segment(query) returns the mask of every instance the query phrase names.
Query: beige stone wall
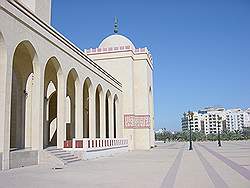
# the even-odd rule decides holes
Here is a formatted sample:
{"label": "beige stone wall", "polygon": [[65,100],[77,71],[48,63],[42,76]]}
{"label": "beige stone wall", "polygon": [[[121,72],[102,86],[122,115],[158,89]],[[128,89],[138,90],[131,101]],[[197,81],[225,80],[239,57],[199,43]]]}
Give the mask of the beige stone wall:
{"label": "beige stone wall", "polygon": [[51,21],[51,0],[15,0],[19,3],[24,6],[31,11],[42,20],[45,22],[50,25]]}
{"label": "beige stone wall", "polygon": [[[84,83],[86,79],[90,79],[89,100],[89,137],[95,138],[96,127],[95,100],[95,93],[97,86],[101,86],[104,94],[110,92],[111,101],[117,96],[119,103],[117,110],[117,132],[119,137],[123,137],[122,101],[122,85],[106,71],[91,60],[79,49],[56,31],[36,18],[33,14],[21,7],[14,1],[5,1],[0,1],[0,78],[1,82],[0,89],[0,121],[2,122],[0,126],[0,150],[3,154],[2,161],[2,165],[3,169],[9,169],[9,163],[10,139],[13,143],[17,138],[23,140],[22,148],[30,147],[31,150],[42,150],[46,142],[47,137],[51,140],[52,135],[46,132],[51,119],[55,119],[57,135],[57,147],[63,147],[63,143],[66,138],[67,111],[71,111],[69,124],[74,124],[74,128],[70,127],[74,133],[75,138],[83,138],[83,124],[84,120],[83,103]],[[49,115],[50,119],[46,118],[51,109],[47,108],[49,103],[48,84],[52,80],[57,93],[56,101],[57,109],[56,119],[54,112]],[[100,123],[101,131],[101,136],[105,135],[104,129],[105,125],[104,112],[105,100],[101,99],[100,104],[101,119]],[[15,67],[13,63],[15,56],[14,54],[21,43],[23,49],[19,51],[20,55],[17,59]],[[74,96],[75,100],[71,100],[70,110],[67,108],[66,101],[67,95]],[[16,127],[22,127],[23,133],[11,138],[17,131]],[[21,80],[19,91],[14,85]],[[28,78],[31,72],[33,75],[32,84]],[[22,74],[15,75],[13,68]],[[110,113],[110,121],[113,119],[113,113]],[[73,69],[76,74],[71,75],[70,73]],[[16,106],[20,107],[19,112],[13,112],[18,109]],[[25,52],[30,59],[25,59]],[[52,64],[46,67],[52,59]],[[56,131],[51,127],[50,132]],[[110,105],[110,112],[114,109]],[[28,61],[30,66],[25,66]],[[24,101],[24,94],[27,98]],[[114,123],[110,122],[110,127]],[[21,102],[23,105],[16,104]],[[15,98],[20,101],[14,101]],[[13,128],[13,133],[10,132]]]}
{"label": "beige stone wall", "polygon": [[[142,115],[150,115],[150,119],[152,123],[152,117],[151,119],[152,114],[150,113],[149,94],[149,88],[151,84],[151,80],[149,77],[148,73],[153,71],[152,70],[148,70],[148,65],[147,61],[145,59],[141,60],[136,60],[134,63],[134,71],[135,71],[134,75],[135,99],[135,114]],[[135,140],[136,148],[146,149],[150,149],[150,141],[151,137],[149,129],[136,129],[135,132],[136,142]]]}
{"label": "beige stone wall", "polygon": [[154,124],[154,97],[153,93],[154,89],[153,84],[153,73],[152,68],[148,63],[147,68],[147,70],[148,84],[149,82],[148,87],[148,98],[149,104],[148,102],[149,107],[150,119],[150,143],[151,147],[154,147],[155,145],[155,141]]}
{"label": "beige stone wall", "polygon": [[[137,54],[135,53],[134,49],[128,50],[110,52],[102,51],[104,49],[98,48],[96,52],[88,54],[93,60],[110,72],[113,76],[118,78],[121,82],[123,86],[123,120],[126,115],[131,115],[131,119],[132,123],[135,127],[128,127],[124,129],[124,135],[129,141],[129,150],[140,149],[148,149],[152,146],[154,146],[154,114],[153,105],[154,107],[153,98],[153,73],[152,62],[149,58],[148,52]],[[136,122],[146,118],[149,116],[150,123],[148,127],[138,127]],[[98,50],[101,51],[98,54]]]}
{"label": "beige stone wall", "polygon": [[[116,107],[116,138],[128,137],[130,149],[149,149],[154,143],[153,77],[152,61],[149,52],[144,49],[139,54],[133,49],[112,53],[102,53],[88,56],[55,30],[49,26],[50,22],[50,0],[41,1],[35,0],[29,1],[23,0],[24,6],[15,1],[1,0],[0,5],[0,93],[0,142],[0,153],[2,153],[2,169],[9,169],[10,148],[28,148],[32,150],[41,150],[51,144],[55,144],[61,148],[66,139],[89,137],[93,138],[99,137],[104,138],[108,135],[110,139],[114,137],[114,99]],[[125,126],[125,116],[130,117],[133,126]],[[88,80],[88,96],[83,85]],[[108,105],[104,104],[108,93]],[[100,99],[97,107],[96,94]],[[53,82],[53,89],[48,85]],[[87,103],[88,110],[84,111]],[[99,108],[99,115],[95,114]],[[150,119],[150,123],[147,127],[148,119]],[[97,129],[97,121],[100,127]],[[88,128],[84,125],[88,123]],[[105,133],[108,129],[109,134]]]}

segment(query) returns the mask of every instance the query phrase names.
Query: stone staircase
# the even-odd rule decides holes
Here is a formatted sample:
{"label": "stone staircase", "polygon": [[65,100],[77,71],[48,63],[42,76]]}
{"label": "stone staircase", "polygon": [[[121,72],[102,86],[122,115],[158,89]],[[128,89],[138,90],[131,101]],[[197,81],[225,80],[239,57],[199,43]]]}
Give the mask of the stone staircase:
{"label": "stone staircase", "polygon": [[45,149],[46,151],[64,163],[65,165],[71,163],[76,162],[82,160],[77,156],[68,151],[66,151],[60,148],[55,147],[57,146],[51,146],[53,147],[49,147]]}

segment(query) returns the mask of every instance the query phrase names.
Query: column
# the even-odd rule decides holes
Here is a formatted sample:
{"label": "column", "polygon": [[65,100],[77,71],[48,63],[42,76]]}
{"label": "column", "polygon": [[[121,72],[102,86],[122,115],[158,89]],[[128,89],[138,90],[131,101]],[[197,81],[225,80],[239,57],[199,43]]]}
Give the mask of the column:
{"label": "column", "polygon": [[89,138],[96,138],[96,118],[95,103],[95,91],[92,90],[94,89],[90,89],[89,92]]}
{"label": "column", "polygon": [[57,95],[57,147],[59,148],[63,148],[64,142],[66,139],[66,123],[65,118],[68,114],[65,113],[67,112],[65,108],[66,108],[66,87],[67,81],[65,84],[65,80],[62,73],[58,73],[58,78]]}
{"label": "column", "polygon": [[32,92],[33,82],[34,75],[32,74],[31,74],[28,79],[26,85],[26,90],[27,96],[25,95],[24,94],[25,111],[25,121],[26,127],[24,127],[25,133],[25,138],[23,140],[25,139],[25,148],[29,148],[31,147],[32,139],[32,109],[31,104],[32,106],[32,100],[33,96],[34,96]]}
{"label": "column", "polygon": [[114,138],[114,115],[113,100],[111,95],[108,100],[109,102],[108,109],[109,107],[109,138]]}
{"label": "column", "polygon": [[31,103],[32,109],[32,128],[31,132],[32,136],[31,141],[32,139],[32,143],[31,145],[33,150],[38,150],[43,149],[43,115],[44,95],[44,71],[41,67],[41,64],[38,64],[38,62],[34,62],[36,63],[33,63],[34,69],[34,76],[32,94],[35,97],[32,97],[32,105]]}
{"label": "column", "polygon": [[123,99],[121,98],[120,97],[116,103],[116,111],[117,119],[116,123],[117,121],[116,127],[117,125],[116,129],[117,127],[117,138],[124,138],[124,123],[123,110],[122,103],[120,101]]}
{"label": "column", "polygon": [[100,96],[100,138],[106,138],[106,131],[105,116],[105,98],[103,92],[104,91],[101,91]]}
{"label": "column", "polygon": [[10,126],[11,106],[11,101],[12,71],[12,58],[9,57],[7,63],[7,54],[2,51],[1,53],[0,51],[0,61],[1,65],[0,72],[0,78],[1,82],[0,87],[0,107],[1,105],[0,112],[0,123],[1,121],[0,128],[0,151],[2,154],[2,165],[1,165],[3,170],[5,169],[9,169],[9,162],[10,142]]}
{"label": "column", "polygon": [[78,82],[79,81],[76,81],[76,85],[75,98],[75,111],[76,109],[75,116],[75,138],[83,138],[83,92],[82,94],[83,89],[82,88]]}

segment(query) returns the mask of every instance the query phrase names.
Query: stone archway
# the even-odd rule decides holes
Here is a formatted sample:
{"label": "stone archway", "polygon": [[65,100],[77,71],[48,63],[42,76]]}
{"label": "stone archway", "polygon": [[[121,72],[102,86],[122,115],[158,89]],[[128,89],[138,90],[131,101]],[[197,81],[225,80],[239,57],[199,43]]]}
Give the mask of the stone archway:
{"label": "stone archway", "polygon": [[61,74],[61,69],[60,65],[58,61],[55,57],[51,57],[48,61],[45,68],[44,85],[44,114],[43,135],[43,147],[45,148],[49,146],[55,146],[57,145],[57,141],[58,115],[58,84],[58,78]]}
{"label": "stone archway", "polygon": [[70,100],[69,102],[69,106],[67,106],[67,108],[70,107],[69,112],[69,121],[66,122],[66,140],[71,140],[76,137],[76,119],[77,121],[76,115],[77,117],[76,109],[79,86],[79,80],[78,75],[75,69],[71,69],[69,73],[68,72],[67,83],[67,92],[66,97]]}
{"label": "stone archway", "polygon": [[15,50],[13,59],[12,74],[12,79],[11,102],[11,108],[10,131],[10,146],[11,150],[16,149],[23,149],[31,146],[32,138],[32,102],[33,92],[34,68],[34,64],[37,60],[37,56],[34,48],[29,41],[24,41],[19,43]]}
{"label": "stone archway", "polygon": [[95,98],[95,102],[96,118],[96,138],[100,138],[101,136],[101,105],[102,107],[101,102],[101,98],[102,98],[101,96],[103,91],[101,85],[98,85],[96,89]]}
{"label": "stone archway", "polygon": [[111,94],[109,90],[106,92],[105,103],[105,128],[106,138],[109,138],[111,136],[110,133],[110,118],[111,112],[110,108],[111,100]]}
{"label": "stone archway", "polygon": [[90,121],[89,113],[90,111],[89,110],[90,104],[89,106],[90,102],[90,92],[92,85],[92,84],[89,78],[86,78],[83,86],[83,138],[89,138],[90,133],[89,132],[90,128],[89,127],[89,119]]}

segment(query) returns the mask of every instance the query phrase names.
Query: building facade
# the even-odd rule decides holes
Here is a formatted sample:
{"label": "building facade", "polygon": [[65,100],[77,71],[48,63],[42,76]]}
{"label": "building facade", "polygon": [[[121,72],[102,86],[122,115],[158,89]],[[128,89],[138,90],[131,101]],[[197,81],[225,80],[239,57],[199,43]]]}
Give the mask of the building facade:
{"label": "building facade", "polygon": [[250,127],[250,116],[249,109],[245,110],[245,111],[241,109],[237,108],[239,109],[230,109],[226,111],[226,126],[227,130],[232,131],[239,130],[240,132],[243,128],[244,127]]}
{"label": "building facade", "polygon": [[[94,49],[84,53],[67,39],[50,26],[51,0],[0,0],[0,78],[1,82],[0,89],[0,118],[1,122],[0,129],[0,169],[7,169],[27,165],[29,160],[36,164],[40,162],[42,157],[41,153],[46,148],[52,146],[60,148],[81,150],[85,147],[92,149],[111,149],[117,147],[127,147],[131,149],[148,149],[154,145],[153,126],[154,119],[153,110],[153,69],[151,56],[146,48],[135,48],[131,41],[122,35],[115,34],[103,40],[95,55]],[[111,53],[104,52],[105,48]]]}
{"label": "building facade", "polygon": [[225,129],[225,113],[224,115],[225,110],[224,108],[210,107],[205,109],[198,112],[202,115],[202,120],[204,123],[204,133],[207,134],[218,134],[218,131],[221,131]]}
{"label": "building facade", "polygon": [[222,131],[223,130],[233,131],[237,130],[241,131],[243,127],[250,127],[250,116],[249,109],[245,110],[237,109],[229,109],[227,110],[223,108],[212,107],[208,107],[198,111],[199,112],[194,112],[194,115],[192,120],[188,121],[187,113],[184,113],[184,114],[181,120],[182,130],[185,131],[189,130],[189,125],[191,125],[191,130],[194,132],[202,132],[206,134],[218,134],[218,130]]}
{"label": "building facade", "polygon": [[132,149],[137,149],[142,148],[146,149],[150,146],[154,146],[154,135],[153,124],[154,120],[153,101],[153,89],[152,91],[153,83],[153,67],[152,58],[147,48],[136,48],[132,42],[128,38],[118,34],[113,34],[104,39],[100,44],[98,48],[84,50],[88,56],[95,62],[113,75],[123,84],[123,99],[124,129],[124,136],[129,139],[129,147]]}
{"label": "building facade", "polygon": [[196,112],[194,112],[193,119],[189,120],[188,119],[187,113],[184,113],[182,119],[181,117],[182,130],[185,131],[189,130],[190,125],[191,126],[191,130],[194,132],[198,132],[202,130],[204,130],[204,121],[202,121],[202,115],[200,113]]}

